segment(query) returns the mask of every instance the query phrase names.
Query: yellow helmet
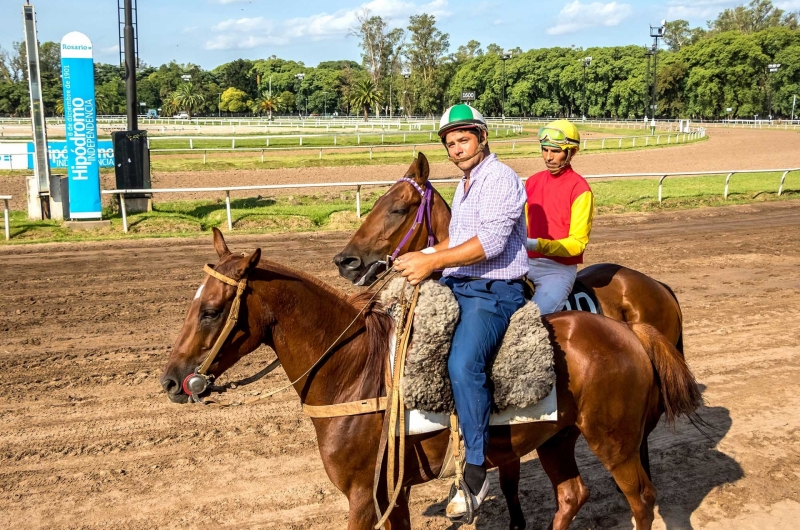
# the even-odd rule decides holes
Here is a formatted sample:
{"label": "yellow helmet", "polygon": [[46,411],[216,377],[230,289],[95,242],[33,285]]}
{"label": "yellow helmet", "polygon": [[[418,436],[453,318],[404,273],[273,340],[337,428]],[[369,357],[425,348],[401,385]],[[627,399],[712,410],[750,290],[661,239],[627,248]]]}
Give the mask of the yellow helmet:
{"label": "yellow helmet", "polygon": [[580,135],[576,126],[568,120],[564,119],[560,119],[549,123],[539,129],[538,137],[541,145],[560,148],[564,150],[572,149],[579,150],[580,144]]}

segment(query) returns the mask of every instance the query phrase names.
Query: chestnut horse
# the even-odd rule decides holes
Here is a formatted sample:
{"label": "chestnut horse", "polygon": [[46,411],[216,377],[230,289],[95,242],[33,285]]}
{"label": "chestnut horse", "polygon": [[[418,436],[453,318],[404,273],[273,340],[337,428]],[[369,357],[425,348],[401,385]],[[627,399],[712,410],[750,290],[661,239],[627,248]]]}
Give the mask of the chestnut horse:
{"label": "chestnut horse", "polygon": [[[422,223],[405,243],[401,245],[403,238],[411,229],[421,202],[421,195],[412,183],[399,181],[380,197],[357,231],[352,236],[343,250],[333,258],[341,276],[360,285],[370,285],[382,269],[374,265],[385,263],[386,258],[396,250],[402,253],[424,249],[429,235],[426,223]],[[578,272],[577,280],[595,294],[604,316],[625,322],[646,323],[657,329],[683,353],[682,314],[678,301],[669,287],[637,271],[615,264],[602,263],[589,266]],[[433,188],[430,223],[435,241],[443,241],[449,236],[450,208],[438,192]],[[424,154],[420,152],[403,177],[413,181],[424,190],[429,177],[429,164]]]}
{"label": "chestnut horse", "polygon": [[[626,324],[597,315],[571,311],[543,317],[554,345],[558,420],[491,428],[487,461],[490,467],[503,466],[536,449],[557,494],[557,510],[552,527],[565,529],[589,496],[575,463],[574,446],[580,433],[611,474],[629,502],[638,530],[651,528],[656,493],[640,461],[640,445],[665,410],[669,422],[682,413],[692,415],[701,402],[700,391],[680,353],[656,330],[645,324]],[[214,228],[214,246],[220,258],[212,276],[208,275],[192,301],[160,380],[172,402],[187,402],[181,382],[195,370],[222,332],[238,290],[227,283],[246,280],[237,321],[210,368],[210,375],[217,376],[263,343],[273,348],[304,405],[328,405],[386,396],[383,374],[394,324],[381,308],[370,302],[370,292],[348,297],[303,272],[261,259],[260,248],[251,254],[231,254],[220,232]],[[377,522],[372,500],[374,473],[384,415],[382,411],[357,415],[312,419],[324,468],[332,482],[349,500],[348,528],[368,530]],[[449,431],[407,437],[403,491],[386,525],[391,529],[410,528],[407,493],[411,486],[436,478],[445,457]],[[387,508],[385,468],[377,486],[381,511]],[[511,528],[524,528],[525,522],[518,504],[511,514]],[[505,495],[515,497],[518,477],[513,481],[501,481]]]}
{"label": "chestnut horse", "polygon": [[[342,251],[333,258],[341,276],[359,285],[371,285],[389,255],[421,250],[428,245],[430,235],[437,242],[448,238],[451,212],[446,202],[432,186],[432,203],[429,207],[431,217],[411,232],[423,198],[418,190],[424,190],[429,183],[429,165],[425,155],[420,152],[400,182],[394,185],[380,198]],[[603,315],[624,322],[648,324],[658,330],[683,354],[682,313],[676,297],[668,286],[632,269],[614,264],[602,263],[589,266],[578,272],[577,281],[595,295]],[[509,477],[509,481],[519,474],[519,462],[511,462],[500,468],[500,475]],[[647,438],[642,440],[642,462],[649,477],[650,471]],[[506,497],[509,509],[513,512],[518,500]],[[508,487],[513,493],[517,489]]]}

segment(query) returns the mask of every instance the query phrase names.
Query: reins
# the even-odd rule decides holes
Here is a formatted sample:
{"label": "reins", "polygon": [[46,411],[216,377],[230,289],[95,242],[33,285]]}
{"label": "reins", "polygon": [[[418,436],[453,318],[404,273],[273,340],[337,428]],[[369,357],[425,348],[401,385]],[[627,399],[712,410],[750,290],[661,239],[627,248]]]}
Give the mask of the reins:
{"label": "reins", "polygon": [[[241,304],[241,297],[245,290],[248,280],[247,276],[237,281],[214,270],[210,265],[206,265],[203,270],[212,277],[229,285],[237,286],[237,292],[232,304],[226,323],[210,352],[198,367],[184,379],[183,389],[194,402],[225,407],[241,403],[235,402],[225,404],[204,401],[199,397],[208,387],[213,377],[208,375],[209,369],[237,322]],[[307,376],[325,360],[334,348],[351,328],[398,271],[388,269],[377,277],[370,287],[385,279],[383,283],[368,300],[349,324],[313,364],[301,375],[293,381],[271,392],[246,400],[240,404],[251,404],[268,398],[293,386]],[[329,417],[377,412],[386,408],[386,398],[378,398],[333,405],[313,406],[303,404],[304,411],[311,417]]]}

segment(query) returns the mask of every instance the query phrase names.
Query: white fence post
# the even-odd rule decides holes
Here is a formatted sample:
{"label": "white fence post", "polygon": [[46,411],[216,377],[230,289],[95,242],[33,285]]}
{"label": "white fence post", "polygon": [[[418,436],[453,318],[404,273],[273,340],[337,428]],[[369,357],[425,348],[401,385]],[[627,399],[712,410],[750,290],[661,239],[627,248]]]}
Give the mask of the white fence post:
{"label": "white fence post", "polygon": [[724,198],[726,201],[729,193],[729,183],[731,179],[735,172],[732,172],[727,175],[725,183],[724,194]]}
{"label": "white fence post", "polygon": [[361,190],[361,185],[357,185],[356,196],[356,208],[357,218],[361,219],[361,198],[360,194]]}
{"label": "white fence post", "polygon": [[[781,178],[780,184],[778,192],[778,196],[781,196],[783,190],[784,184],[786,177],[790,170],[786,170],[783,174]],[[8,226],[8,222],[6,220],[6,226]]]}
{"label": "white fence post", "polygon": [[658,198],[659,204],[661,204],[662,200],[662,194],[663,182],[668,175],[664,175],[659,179]]}
{"label": "white fence post", "polygon": [[10,241],[10,230],[9,209],[9,204],[8,199],[4,199],[4,225],[5,239]]}
{"label": "white fence post", "polygon": [[128,232],[127,216],[124,192],[119,194],[120,200],[120,208],[122,216],[123,224],[123,228],[124,234]]}
{"label": "white fence post", "polygon": [[226,190],[226,200],[225,198],[226,204],[226,210],[228,229],[230,231],[232,231],[232,220],[231,216],[230,197],[230,190]]}

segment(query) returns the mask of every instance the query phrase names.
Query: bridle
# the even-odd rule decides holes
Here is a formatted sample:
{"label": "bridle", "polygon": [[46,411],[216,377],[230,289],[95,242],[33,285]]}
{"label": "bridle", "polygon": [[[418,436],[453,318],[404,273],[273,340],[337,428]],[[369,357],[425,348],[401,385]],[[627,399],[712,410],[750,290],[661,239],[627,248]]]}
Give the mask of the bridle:
{"label": "bridle", "polygon": [[212,382],[214,376],[207,373],[224,343],[237,323],[241,304],[241,298],[247,284],[247,275],[238,281],[228,277],[214,270],[211,265],[204,265],[204,271],[209,275],[224,283],[237,287],[237,291],[231,306],[226,323],[220,334],[217,338],[213,347],[200,365],[184,379],[182,386],[185,393],[195,402],[202,403],[200,396]]}
{"label": "bridle", "polygon": [[365,286],[366,279],[383,266],[388,270],[399,255],[402,249],[420,226],[424,223],[428,231],[427,244],[428,247],[434,245],[436,241],[432,227],[432,217],[433,187],[427,180],[424,188],[411,178],[406,177],[402,177],[396,182],[406,182],[412,185],[422,198],[414,222],[391,255],[387,255],[385,260],[381,260],[374,262],[355,285]]}

